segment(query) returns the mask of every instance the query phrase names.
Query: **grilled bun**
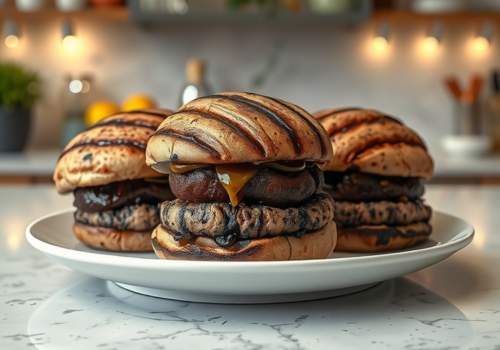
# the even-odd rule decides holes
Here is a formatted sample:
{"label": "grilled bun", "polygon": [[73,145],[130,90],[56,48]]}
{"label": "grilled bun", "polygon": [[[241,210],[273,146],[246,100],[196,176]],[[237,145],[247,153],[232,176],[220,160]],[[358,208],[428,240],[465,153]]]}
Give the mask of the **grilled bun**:
{"label": "grilled bun", "polygon": [[398,120],[375,110],[356,108],[347,108],[343,109],[328,109],[317,112],[315,116],[321,123],[329,135],[336,155],[323,166],[323,170],[340,172],[353,169],[362,172],[388,176],[394,176],[430,178],[433,172],[433,161],[428,152],[425,144],[418,134]]}
{"label": "grilled bun", "polygon": [[57,163],[53,178],[58,192],[63,193],[69,192],[78,187],[96,186],[118,181],[158,176],[159,174],[145,165],[145,152],[147,141],[163,120],[173,112],[163,109],[150,109],[119,113],[104,119],[72,139],[64,149]]}
{"label": "grilled bun", "polygon": [[407,248],[415,245],[428,239],[432,232],[432,228],[430,224],[426,222],[418,222],[410,224],[397,226],[379,225],[369,225],[353,227],[338,227],[338,239],[336,251],[359,252],[372,252],[387,251]]}
{"label": "grilled bun", "polygon": [[329,139],[319,123],[306,111],[292,103],[252,93],[227,92],[200,98],[183,105],[178,111],[163,122],[149,141],[146,153],[146,162],[157,169],[161,169],[160,163],[176,162],[186,164],[198,163],[213,164],[303,160],[321,162],[329,160],[333,154]]}
{"label": "grilled bun", "polygon": [[151,231],[135,231],[121,230],[113,228],[109,228],[96,226],[92,226],[79,223],[74,223],[73,227],[73,231],[75,235],[81,242],[90,247],[97,249],[113,251],[134,252],[148,252],[152,251],[151,240]]}
{"label": "grilled bun", "polygon": [[167,229],[160,225],[152,233],[152,240],[153,248],[157,256],[164,259],[244,261],[271,261],[317,259],[326,258],[333,252],[337,239],[337,235],[335,223],[331,221],[326,225],[318,230],[304,234],[300,238],[293,236],[278,236],[270,238],[253,239],[248,241],[243,245],[237,243],[228,248],[218,246],[213,239],[206,237],[197,237],[191,242],[180,244]]}

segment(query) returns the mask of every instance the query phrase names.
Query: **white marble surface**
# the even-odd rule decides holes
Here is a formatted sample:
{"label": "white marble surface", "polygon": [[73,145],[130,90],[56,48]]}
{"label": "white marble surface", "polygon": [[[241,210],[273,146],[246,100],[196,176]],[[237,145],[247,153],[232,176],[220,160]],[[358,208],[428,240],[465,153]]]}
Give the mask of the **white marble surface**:
{"label": "white marble surface", "polygon": [[81,275],[54,264],[28,246],[23,235],[26,224],[39,216],[71,205],[71,197],[60,197],[48,186],[33,187],[0,187],[0,349],[120,349],[321,349],[330,348],[353,349],[500,349],[500,343],[500,214],[500,187],[429,187],[427,198],[435,208],[466,218],[478,229],[474,242],[466,249],[442,263],[406,277],[382,283],[376,287],[354,295],[318,301],[276,305],[211,305],[162,300],[133,294],[106,282]]}

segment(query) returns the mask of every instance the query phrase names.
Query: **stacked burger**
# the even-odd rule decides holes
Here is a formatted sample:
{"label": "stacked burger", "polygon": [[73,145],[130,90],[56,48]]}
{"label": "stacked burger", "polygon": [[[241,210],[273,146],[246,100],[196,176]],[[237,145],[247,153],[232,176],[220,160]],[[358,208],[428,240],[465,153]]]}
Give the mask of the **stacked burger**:
{"label": "stacked burger", "polygon": [[355,108],[321,110],[315,114],[329,135],[336,155],[323,166],[327,191],[334,198],[335,217],[338,229],[338,237],[337,250],[344,251],[369,252],[406,248],[426,240],[433,230],[429,222],[432,210],[421,198],[424,192],[424,180],[430,178],[433,172],[433,162],[422,139],[412,130],[396,119],[375,110]]}
{"label": "stacked burger", "polygon": [[232,260],[283,260],[325,258],[333,251],[336,243],[336,230],[333,218],[333,201],[329,195],[322,192],[323,176],[317,164],[331,161],[332,149],[328,136],[317,121],[300,107],[288,102],[256,94],[229,92],[197,99],[185,105],[163,122],[148,142],[145,161],[155,169],[169,174],[170,189],[177,199],[163,202],[160,209],[161,224],[153,231],[152,244],[158,257],[171,259]]}
{"label": "stacked burger", "polygon": [[74,192],[74,204],[77,209],[74,215],[75,221],[73,228],[74,233],[79,240],[93,248],[117,251],[151,251],[151,231],[159,222],[158,203],[173,198],[164,175],[154,171],[145,165],[145,152],[147,140],[160,124],[171,112],[167,110],[143,110],[116,114],[101,121],[75,137],[64,149],[58,160],[54,174],[54,179],[58,192],[63,193]]}

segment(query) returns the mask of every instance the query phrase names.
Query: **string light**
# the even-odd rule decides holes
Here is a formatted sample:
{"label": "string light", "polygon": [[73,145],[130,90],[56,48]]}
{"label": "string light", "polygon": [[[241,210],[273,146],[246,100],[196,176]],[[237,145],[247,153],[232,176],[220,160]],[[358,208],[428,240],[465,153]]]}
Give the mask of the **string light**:
{"label": "string light", "polygon": [[17,24],[14,20],[10,19],[6,19],[4,22],[3,31],[4,38],[4,42],[5,46],[11,49],[17,48],[19,46],[20,42],[20,32]]}

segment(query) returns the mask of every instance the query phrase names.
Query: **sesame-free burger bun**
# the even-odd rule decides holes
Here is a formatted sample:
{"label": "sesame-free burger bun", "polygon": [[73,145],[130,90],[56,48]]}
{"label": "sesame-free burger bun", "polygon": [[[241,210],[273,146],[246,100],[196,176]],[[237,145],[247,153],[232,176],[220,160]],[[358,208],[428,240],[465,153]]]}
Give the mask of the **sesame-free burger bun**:
{"label": "sesame-free burger bun", "polygon": [[181,164],[227,164],[284,161],[301,161],[323,162],[331,158],[332,152],[330,141],[319,123],[307,112],[294,104],[281,100],[252,93],[228,92],[199,98],[184,105],[178,111],[163,122],[149,141],[146,154],[146,163],[162,171],[162,164],[173,162]]}
{"label": "sesame-free burger bun", "polygon": [[417,133],[397,119],[375,110],[358,108],[344,108],[342,109],[325,109],[314,114],[318,121],[320,121],[330,137],[332,146],[335,150],[335,156],[321,168],[326,171],[344,172],[349,170],[387,176],[418,177],[427,179],[431,177],[433,172],[433,161],[427,150],[425,143]]}
{"label": "sesame-free burger bun", "polygon": [[64,149],[57,163],[53,178],[59,193],[67,193],[78,187],[98,186],[120,181],[152,177],[161,175],[148,167],[145,162],[145,152],[147,141],[163,120],[173,112],[163,109],[150,109],[119,113],[106,118],[74,137]]}
{"label": "sesame-free burger bun", "polygon": [[171,232],[160,225],[153,231],[152,238],[153,247],[157,256],[164,259],[205,260],[248,261],[279,261],[286,260],[319,259],[328,257],[334,250],[337,239],[335,223],[331,221],[326,225],[318,230],[298,236],[281,236],[241,241],[227,248],[217,245],[212,238],[204,237],[197,237],[193,240],[185,243],[175,240]]}
{"label": "sesame-free burger bun", "polygon": [[75,222],[73,226],[73,231],[75,235],[80,241],[86,245],[96,249],[113,251],[134,252],[147,252],[152,251],[151,242],[151,231],[134,231],[122,230],[111,228],[87,225]]}

